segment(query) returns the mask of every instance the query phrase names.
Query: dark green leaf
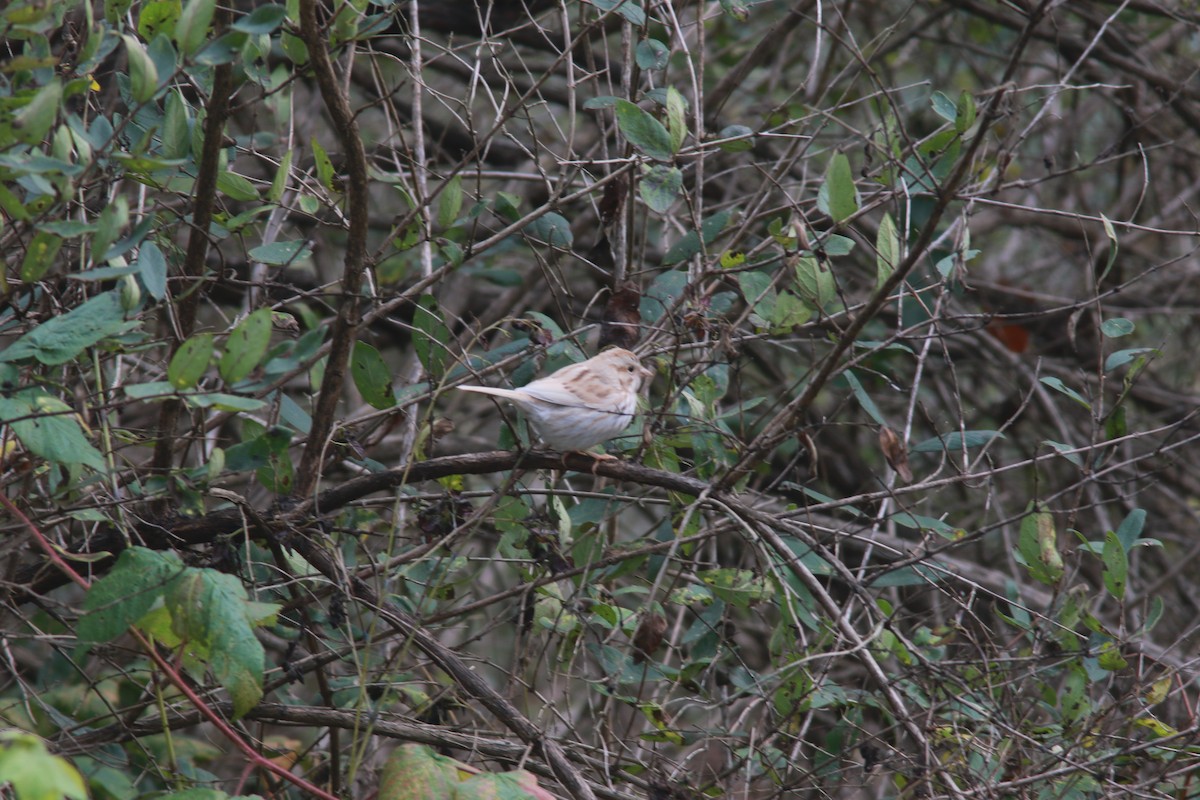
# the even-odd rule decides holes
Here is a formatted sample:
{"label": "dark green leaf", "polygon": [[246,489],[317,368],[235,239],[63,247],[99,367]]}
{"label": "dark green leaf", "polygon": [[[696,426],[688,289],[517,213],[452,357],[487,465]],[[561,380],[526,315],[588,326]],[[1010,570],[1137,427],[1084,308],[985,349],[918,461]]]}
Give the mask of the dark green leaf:
{"label": "dark green leaf", "polygon": [[44,364],[54,366],[67,362],[87,348],[108,337],[124,332],[132,323],[126,323],[119,292],[110,291],[90,299],[64,315],[50,318],[0,352],[0,362],[9,362],[32,357]]}
{"label": "dark green leaf", "polygon": [[879,425],[887,425],[882,414],[855,374],[847,369],[843,374],[844,379],[850,387],[856,399],[865,412]]}
{"label": "dark green leaf", "polygon": [[749,7],[745,0],[720,0],[720,4],[724,13],[733,18],[739,22],[744,22],[748,19],[749,13]]}
{"label": "dark green leaf", "polygon": [[614,96],[599,96],[589,99],[584,103],[583,108],[587,110],[600,110],[615,107],[617,103],[621,98]]}
{"label": "dark green leaf", "polygon": [[168,382],[177,390],[184,390],[194,387],[207,369],[214,353],[214,335],[206,332],[194,335],[182,343],[171,359],[167,372]]}
{"label": "dark green leaf", "polygon": [[274,4],[266,4],[255,8],[249,15],[241,18],[232,24],[235,30],[254,35],[271,34],[282,24],[287,15],[286,6]]}
{"label": "dark green leaf", "polygon": [[642,198],[651,209],[660,213],[665,213],[675,201],[682,187],[682,172],[677,168],[661,164],[655,164],[645,171],[639,184],[639,192]]}
{"label": "dark green leaf", "polygon": [[165,298],[167,287],[167,261],[159,248],[154,242],[144,242],[139,249],[138,259],[136,264],[143,286],[157,301]]}
{"label": "dark green leaf", "polygon": [[87,438],[75,410],[59,399],[39,389],[27,389],[10,396],[0,395],[0,424],[6,424],[31,453],[52,463],[69,465],[82,464],[100,472],[106,471],[107,465],[103,457]]}
{"label": "dark green leaf", "polygon": [[306,242],[299,240],[294,241],[276,242],[252,248],[249,252],[250,257],[265,264],[283,266],[298,260],[304,260],[311,256],[312,251],[306,246]]}
{"label": "dark green leaf", "polygon": [[689,231],[670,247],[663,259],[663,264],[669,266],[689,259],[701,252],[701,244],[706,245],[711,244],[723,230],[732,218],[732,211],[726,210],[713,215],[702,222],[700,236],[694,231]]}
{"label": "dark green leaf", "polygon": [[422,295],[414,312],[414,322],[415,332],[414,345],[419,360],[431,380],[436,382],[441,380],[450,361],[448,347],[451,342],[451,334],[440,313],[436,299],[431,295]]}
{"label": "dark green leaf", "polygon": [[237,383],[250,374],[261,362],[266,353],[270,341],[272,326],[272,311],[267,308],[261,308],[250,314],[236,326],[227,339],[224,352],[220,360],[218,370],[226,384]]}
{"label": "dark green leaf", "polygon": [[633,103],[619,98],[616,103],[616,115],[619,128],[627,140],[645,155],[660,161],[672,161],[674,152],[671,135],[663,125],[651,115]]}
{"label": "dark green leaf", "polygon": [[1065,385],[1063,381],[1056,377],[1048,376],[1040,378],[1041,382],[1065,395],[1090,410],[1092,406],[1084,397]]}
{"label": "dark green leaf", "polygon": [[665,68],[669,60],[670,52],[668,47],[659,40],[648,38],[639,42],[636,51],[636,62],[642,70],[659,70]]}
{"label": "dark green leaf", "polygon": [[277,607],[267,604],[249,603],[243,586],[237,577],[208,569],[189,568],[172,583],[165,598],[173,629],[181,640],[189,642],[200,653],[204,654],[215,678],[229,693],[233,701],[235,718],[245,714],[261,700],[264,663],[263,648],[254,634],[254,627],[269,619]]}
{"label": "dark green leaf", "polygon": [[351,371],[354,382],[364,400],[374,408],[383,409],[391,408],[397,403],[392,386],[392,377],[390,369],[377,350],[369,344],[360,340],[355,343],[351,361]]}
{"label": "dark green leaf", "polygon": [[569,222],[560,214],[553,212],[548,212],[529,223],[524,230],[531,237],[552,247],[568,250],[573,246],[573,235]]}
{"label": "dark green leaf", "polygon": [[926,440],[912,447],[909,451],[914,453],[933,452],[942,452],[957,453],[962,451],[964,447],[970,449],[986,445],[997,438],[1001,439],[1005,438],[1003,434],[996,431],[984,430],[975,430],[977,431],[954,432]]}
{"label": "dark green leaf", "polygon": [[1106,535],[1102,553],[1102,560],[1104,564],[1103,579],[1105,587],[1112,597],[1119,601],[1123,600],[1126,588],[1128,568],[1128,559],[1126,551],[1116,533],[1109,531]]}
{"label": "dark green leaf", "polygon": [[1146,511],[1135,507],[1123,520],[1118,527],[1116,533],[1118,539],[1126,552],[1130,551],[1141,536],[1146,518]]}
{"label": "dark green leaf", "polygon": [[609,12],[614,10],[632,24],[636,26],[643,26],[646,22],[646,16],[642,7],[632,0],[587,0],[593,5],[602,11]]}
{"label": "dark green leaf", "polygon": [[84,614],[78,624],[78,640],[84,643],[103,643],[112,641],[126,633],[129,628],[145,616],[164,594],[168,583],[183,572],[184,566],[177,556],[169,552],[163,553],[136,546],[124,550],[108,574],[93,584],[83,601]]}
{"label": "dark green leaf", "polygon": [[733,153],[749,151],[753,146],[753,139],[754,133],[752,129],[744,125],[728,125],[718,133],[718,139],[724,140],[731,139],[735,141],[725,141],[718,145],[722,151]]}

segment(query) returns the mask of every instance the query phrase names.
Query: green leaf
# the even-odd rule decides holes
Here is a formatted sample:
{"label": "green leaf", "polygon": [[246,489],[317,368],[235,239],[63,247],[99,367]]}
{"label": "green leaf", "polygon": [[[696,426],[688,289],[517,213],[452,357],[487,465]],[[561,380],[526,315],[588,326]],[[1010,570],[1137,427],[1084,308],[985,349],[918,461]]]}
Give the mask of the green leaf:
{"label": "green leaf", "polygon": [[667,118],[672,154],[678,153],[687,134],[688,129],[686,119],[687,106],[682,94],[670,86],[667,90]]}
{"label": "green leaf", "polygon": [[723,140],[733,139],[734,141],[722,141],[719,146],[722,151],[731,153],[744,152],[752,149],[754,133],[752,129],[744,125],[735,124],[724,127],[718,134],[718,139]]}
{"label": "green leaf", "polygon": [[158,75],[156,67],[139,40],[135,37],[123,33],[121,37],[126,46],[131,92],[134,100],[139,103],[145,103],[152,99],[157,90],[158,82]]}
{"label": "green leaf", "polygon": [[219,190],[233,200],[244,202],[250,202],[259,200],[258,188],[250,180],[239,174],[225,170],[220,172],[217,179],[217,186]]}
{"label": "green leaf", "polygon": [[855,374],[849,370],[845,370],[843,376],[863,410],[879,425],[886,425],[884,417]]}
{"label": "green leaf", "polygon": [[108,252],[123,230],[127,227],[129,220],[128,200],[123,196],[118,196],[115,201],[105,206],[97,221],[97,233],[92,237],[91,246],[91,260],[97,265],[109,258]]}
{"label": "green leaf", "polygon": [[351,372],[355,385],[365,401],[373,407],[379,409],[391,408],[397,403],[392,386],[392,377],[390,369],[377,350],[369,344],[360,340],[355,343],[351,361]]}
{"label": "green leaf", "polygon": [[658,213],[665,213],[675,201],[682,187],[682,173],[678,168],[661,164],[655,164],[646,169],[639,184],[639,194],[649,207]]}
{"label": "green leaf", "polygon": [[62,85],[58,78],[52,78],[49,83],[39,89],[30,102],[18,111],[13,117],[10,124],[12,132],[19,141],[32,145],[41,143],[56,120],[62,101]]}
{"label": "green leaf", "polygon": [[832,272],[827,263],[823,263],[814,257],[806,256],[797,259],[795,264],[796,284],[798,292],[807,298],[819,309],[826,309],[837,299],[836,284]]}
{"label": "green leaf", "polygon": [[194,387],[206,371],[214,353],[214,335],[208,332],[193,335],[183,342],[173,356],[168,367],[167,374],[168,381],[177,391]]}
{"label": "green leaf", "polygon": [[858,209],[856,190],[848,158],[842,153],[835,153],[829,164],[821,190],[826,198],[827,213],[837,222],[842,222],[854,214]]}
{"label": "green leaf", "polygon": [[1127,582],[1128,564],[1128,559],[1126,551],[1121,541],[1115,532],[1109,531],[1106,535],[1101,557],[1104,565],[1103,580],[1106,589],[1116,600],[1120,601],[1124,599]]}
{"label": "green leaf", "polygon": [[935,91],[931,97],[931,104],[934,112],[948,122],[954,123],[958,116],[958,110],[954,101],[941,91]]}
{"label": "green leaf", "polygon": [[1117,528],[1116,535],[1124,550],[1128,552],[1136,545],[1143,530],[1146,517],[1146,511],[1135,507],[1123,520]]}
{"label": "green leaf", "polygon": [[1119,317],[1104,320],[1100,327],[1102,334],[1109,338],[1117,338],[1125,336],[1133,332],[1136,327],[1133,322],[1125,318]]}
{"label": "green leaf", "polygon": [[0,785],[8,785],[15,800],[61,800],[65,797],[74,800],[87,800],[88,794],[84,780],[77,769],[64,758],[51,754],[42,740],[36,736],[14,729],[0,731]]}
{"label": "green leaf", "polygon": [[1143,348],[1134,348],[1117,351],[1111,354],[1106,358],[1104,366],[1104,371],[1109,372],[1133,361],[1141,358],[1146,354],[1157,354],[1158,350],[1154,348]]}
{"label": "green leaf", "polygon": [[213,569],[189,569],[169,587],[166,599],[171,616],[172,627],[181,639],[201,648],[207,655],[206,660],[215,678],[229,693],[233,701],[235,718],[242,716],[261,700],[264,665],[264,651],[254,633],[254,628],[262,619],[262,604],[249,604],[245,590],[237,577],[212,570]]}
{"label": "green leaf", "polygon": [[660,70],[666,67],[669,61],[670,51],[666,44],[656,39],[648,38],[638,42],[635,55],[637,66],[643,70]]}
{"label": "green leaf", "polygon": [[689,231],[669,248],[663,259],[663,266],[669,266],[687,260],[701,252],[701,242],[705,246],[712,243],[725,228],[733,216],[733,212],[729,210],[723,210],[702,221],[700,235],[693,231]]}
{"label": "green leaf", "polygon": [[7,424],[13,433],[31,453],[52,463],[70,465],[81,464],[100,472],[106,471],[107,465],[102,455],[87,438],[74,409],[61,400],[39,388],[30,388],[8,396],[0,395],[0,424]]}
{"label": "green leaf", "polygon": [[1030,504],[1030,512],[1022,520],[1019,533],[1018,552],[1024,564],[1034,579],[1051,586],[1056,585],[1062,577],[1064,572],[1062,557],[1058,550],[1058,543],[1052,515],[1048,512],[1038,509],[1034,504]]}
{"label": "green leaf", "polygon": [[615,107],[617,103],[621,98],[614,96],[597,96],[586,101],[583,105],[584,110],[600,110]]}
{"label": "green leaf", "polygon": [[748,19],[749,13],[749,7],[745,0],[720,0],[720,4],[724,13],[733,18],[739,22],[744,22]]}
{"label": "green leaf", "polygon": [[605,12],[610,12],[614,10],[634,26],[643,26],[646,22],[646,14],[642,7],[632,0],[587,0],[590,4]]}
{"label": "green leaf", "polygon": [[129,628],[144,617],[164,594],[168,583],[183,572],[184,566],[175,553],[155,551],[136,546],[125,549],[109,573],[93,584],[83,601],[84,615],[79,621],[77,635],[80,643],[103,643],[112,641],[125,634]]}
{"label": "green leaf", "polygon": [[972,127],[976,119],[977,110],[974,99],[970,92],[963,90],[960,93],[956,107],[956,115],[954,120],[956,132],[962,134]]}
{"label": "green leaf", "polygon": [[56,366],[71,360],[85,349],[106,338],[123,332],[136,323],[126,323],[119,292],[111,291],[92,298],[64,315],[50,318],[0,352],[0,362],[9,362],[31,357],[48,366]]}
{"label": "green leaf", "polygon": [[63,243],[63,238],[43,230],[36,233],[30,242],[21,266],[20,275],[22,281],[33,283],[40,280],[53,264],[56,257]]}
{"label": "green leaf", "polygon": [[181,0],[150,0],[142,4],[137,21],[137,33],[145,41],[151,41],[159,34],[171,35],[175,29],[182,11],[182,5]]}
{"label": "green leaf", "polygon": [[1005,439],[1004,435],[998,431],[986,430],[974,430],[963,432],[953,432],[923,441],[909,449],[913,453],[936,452],[946,451],[950,453],[961,452],[964,448],[969,449],[985,446],[995,439]]}
{"label": "green leaf", "polygon": [[190,154],[191,136],[188,108],[181,92],[177,89],[166,94],[162,133],[162,154],[169,159],[177,159],[184,158]]}
{"label": "green leaf", "polygon": [[136,264],[141,281],[147,292],[157,300],[165,299],[167,287],[167,262],[161,250],[155,243],[147,241],[140,246]]}
{"label": "green leaf", "polygon": [[266,4],[255,8],[249,15],[241,18],[232,24],[232,29],[254,35],[270,34],[279,28],[287,16],[287,10],[285,6],[276,4]]}
{"label": "green leaf", "polygon": [[436,222],[441,229],[449,228],[458,217],[463,201],[462,176],[459,172],[449,179],[438,198]]}
{"label": "green leaf", "polygon": [[220,360],[218,368],[219,373],[226,384],[237,383],[250,374],[261,362],[266,353],[270,341],[272,326],[272,311],[267,308],[261,308],[250,314],[232,330],[225,344],[225,351]]}
{"label": "green leaf", "polygon": [[215,8],[215,0],[188,0],[176,25],[174,38],[181,53],[186,56],[190,56],[197,52],[205,42],[208,37],[208,30],[211,23]]}
{"label": "green leaf", "polygon": [[671,135],[663,125],[651,115],[633,103],[619,98],[616,103],[616,115],[618,126],[621,132],[630,143],[648,157],[661,161],[671,161],[675,152]]}
{"label": "green leaf", "polygon": [[1063,381],[1056,377],[1047,376],[1040,378],[1040,382],[1056,390],[1070,398],[1089,410],[1091,409],[1090,403],[1081,395],[1065,385]]}
{"label": "green leaf", "polygon": [[452,759],[438,754],[426,745],[406,743],[396,748],[387,758],[380,777],[377,799],[382,800],[437,800],[454,797],[458,782],[458,774]]}
{"label": "green leaf", "polygon": [[261,245],[253,248],[249,252],[250,258],[268,265],[284,266],[298,260],[305,260],[311,256],[312,252],[304,240],[294,240]]}
{"label": "green leaf", "polygon": [[548,212],[529,223],[524,230],[530,236],[552,247],[569,250],[573,244],[573,235],[569,222],[560,214],[553,212]]}
{"label": "green leaf", "polygon": [[293,157],[295,149],[288,149],[282,158],[273,178],[271,186],[268,191],[266,198],[270,203],[278,203],[282,197],[287,185],[288,180],[290,176]]}
{"label": "green leaf", "polygon": [[415,329],[414,346],[419,360],[432,382],[439,382],[444,375],[450,360],[449,346],[452,340],[451,333],[442,318],[436,299],[431,295],[426,294],[419,298],[417,307],[414,312],[413,324]]}
{"label": "green leaf", "polygon": [[312,137],[311,142],[316,170],[319,182],[328,190],[332,192],[336,192],[333,182],[334,169],[331,161],[326,151],[315,137]]}
{"label": "green leaf", "polygon": [[901,242],[894,222],[890,214],[885,213],[880,223],[876,241],[877,287],[882,286],[891,275],[900,261],[901,255]]}

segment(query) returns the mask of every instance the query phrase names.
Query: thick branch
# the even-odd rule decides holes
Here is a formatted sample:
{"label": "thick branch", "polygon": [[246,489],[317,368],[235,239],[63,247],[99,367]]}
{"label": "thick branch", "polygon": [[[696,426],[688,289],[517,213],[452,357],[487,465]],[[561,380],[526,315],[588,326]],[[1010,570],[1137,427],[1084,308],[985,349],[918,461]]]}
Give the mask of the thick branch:
{"label": "thick branch", "polygon": [[312,428],[302,456],[296,479],[295,494],[301,497],[309,495],[316,487],[320,477],[322,456],[333,425],[337,406],[345,383],[346,368],[361,320],[363,278],[367,256],[368,210],[368,183],[366,157],[357,123],[346,95],[339,84],[326,47],[326,37],[316,18],[316,0],[300,0],[301,34],[307,48],[320,91],[345,155],[348,232],[341,285],[343,295],[332,329],[329,355],[312,420]]}

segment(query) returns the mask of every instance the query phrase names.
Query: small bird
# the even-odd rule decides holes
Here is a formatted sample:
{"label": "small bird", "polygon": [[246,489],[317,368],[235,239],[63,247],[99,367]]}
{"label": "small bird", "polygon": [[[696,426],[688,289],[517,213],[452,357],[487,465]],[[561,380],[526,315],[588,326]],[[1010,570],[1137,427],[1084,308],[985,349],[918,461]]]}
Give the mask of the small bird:
{"label": "small bird", "polygon": [[638,396],[645,380],[654,373],[642,365],[636,354],[624,349],[613,348],[585,361],[568,366],[517,389],[466,385],[455,387],[461,390],[507,398],[525,412],[542,442],[551,449],[566,452],[581,451],[614,437],[628,427],[636,412]]}

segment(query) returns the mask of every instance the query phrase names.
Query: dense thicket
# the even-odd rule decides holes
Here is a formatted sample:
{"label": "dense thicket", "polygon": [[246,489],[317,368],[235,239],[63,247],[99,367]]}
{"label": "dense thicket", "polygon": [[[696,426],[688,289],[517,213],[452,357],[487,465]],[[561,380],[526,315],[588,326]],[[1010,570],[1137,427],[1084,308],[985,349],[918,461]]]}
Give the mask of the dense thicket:
{"label": "dense thicket", "polygon": [[[643,2],[264,2],[11,0],[0,13],[0,516],[5,545],[0,777],[17,797],[261,796],[418,798],[999,797],[1198,797],[1197,374],[1200,15],[1170,2]],[[655,373],[635,425],[603,448],[616,459],[541,452],[511,406],[452,389],[461,383],[519,386],[613,344],[635,350]]]}

